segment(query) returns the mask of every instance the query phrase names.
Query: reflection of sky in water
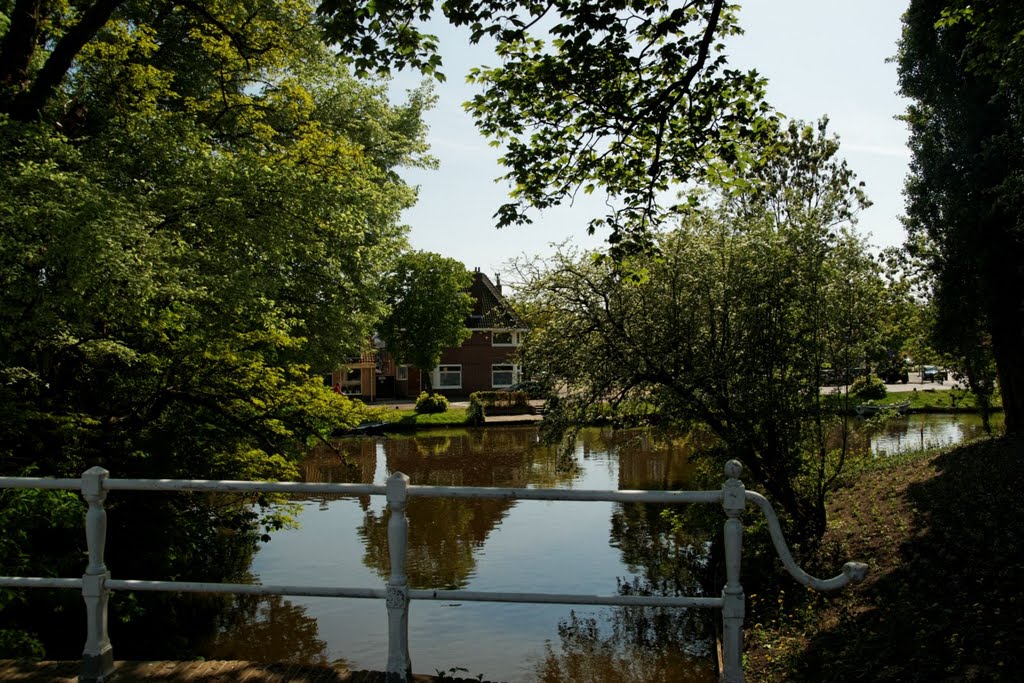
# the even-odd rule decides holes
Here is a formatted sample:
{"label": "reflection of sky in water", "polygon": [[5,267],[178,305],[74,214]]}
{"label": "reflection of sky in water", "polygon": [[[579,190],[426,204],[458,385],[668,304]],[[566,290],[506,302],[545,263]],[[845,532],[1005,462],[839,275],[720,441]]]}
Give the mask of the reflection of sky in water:
{"label": "reflection of sky in water", "polygon": [[[872,437],[872,452],[879,455],[894,454],[901,452],[953,445],[964,440],[980,436],[984,433],[980,418],[972,414],[949,415],[933,414],[911,414],[906,417],[892,420],[887,423],[884,432]],[[1001,416],[993,416],[994,424],[1001,424]]]}

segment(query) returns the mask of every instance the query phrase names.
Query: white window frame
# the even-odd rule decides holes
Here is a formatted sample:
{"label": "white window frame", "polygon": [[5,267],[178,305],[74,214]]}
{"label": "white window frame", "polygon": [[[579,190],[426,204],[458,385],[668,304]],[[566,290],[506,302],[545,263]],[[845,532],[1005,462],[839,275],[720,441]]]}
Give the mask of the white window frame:
{"label": "white window frame", "polygon": [[[434,389],[449,390],[456,390],[462,388],[462,364],[444,364],[436,367],[432,373],[432,384]],[[445,385],[441,381],[442,371],[446,374],[457,374],[458,378],[458,383]]]}
{"label": "white window frame", "polygon": [[[511,363],[496,363],[491,365],[491,387],[497,389],[510,387],[517,382],[519,375],[519,369],[518,365]],[[495,377],[498,372],[509,374],[510,381],[506,384],[504,383],[500,384],[495,381]],[[502,368],[502,370],[497,370],[497,368]]]}
{"label": "white window frame", "polygon": [[[503,347],[515,347],[520,345],[522,340],[522,336],[520,332],[513,330],[493,330],[491,336],[492,346]],[[496,337],[500,334],[508,334],[511,340],[509,343],[497,342]]]}
{"label": "white window frame", "polygon": [[409,377],[409,365],[401,364],[396,369],[396,381],[408,381]]}

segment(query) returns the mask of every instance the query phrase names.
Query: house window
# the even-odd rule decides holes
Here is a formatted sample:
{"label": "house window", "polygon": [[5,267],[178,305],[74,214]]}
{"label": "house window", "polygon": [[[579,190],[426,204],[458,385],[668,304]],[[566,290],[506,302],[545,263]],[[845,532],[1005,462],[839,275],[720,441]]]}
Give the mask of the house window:
{"label": "house window", "polygon": [[462,365],[439,365],[436,371],[436,382],[435,384],[437,389],[460,389],[462,385]]}
{"label": "house window", "polygon": [[398,365],[396,372],[396,381],[408,381],[408,377],[409,365]]}
{"label": "house window", "polygon": [[518,368],[512,364],[495,364],[491,366],[492,368],[492,387],[497,388],[506,388],[511,386],[515,383],[518,373]]}
{"label": "house window", "polygon": [[492,346],[518,346],[520,343],[520,336],[518,332],[510,331],[496,331],[492,333]]}
{"label": "house window", "polygon": [[341,392],[347,395],[359,395],[362,393],[361,380],[361,369],[352,369],[347,372],[343,381],[341,384]]}

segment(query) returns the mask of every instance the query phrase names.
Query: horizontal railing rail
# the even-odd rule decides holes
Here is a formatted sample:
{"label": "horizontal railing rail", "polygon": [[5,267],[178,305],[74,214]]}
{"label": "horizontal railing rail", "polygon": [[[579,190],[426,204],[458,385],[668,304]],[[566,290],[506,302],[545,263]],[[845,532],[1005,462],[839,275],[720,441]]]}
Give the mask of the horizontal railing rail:
{"label": "horizontal railing rail", "polygon": [[[796,565],[786,544],[777,517],[770,503],[760,494],[746,490],[739,479],[741,464],[731,460],[726,466],[727,479],[720,491],[658,491],[410,486],[408,476],[395,472],[384,485],[213,480],[112,479],[104,468],[93,467],[78,478],[0,477],[0,488],[80,490],[88,505],[85,522],[89,562],[82,578],[0,577],[0,587],[81,589],[87,610],[87,630],[80,682],[99,683],[109,680],[114,670],[113,653],[107,630],[107,606],[111,590],[152,591],[385,599],[389,625],[387,676],[389,683],[411,681],[411,662],[408,650],[408,608],[411,600],[467,601],[722,609],[723,622],[721,679],[727,683],[744,682],[741,660],[745,599],[740,581],[742,526],[740,517],[748,501],[754,503],[766,516],[774,546],[788,572],[800,583],[821,591],[835,590],[866,577],[867,566],[853,561],[844,565],[842,573],[827,580],[810,576]],[[727,517],[724,527],[726,583],[721,596],[636,596],[409,589],[405,572],[408,543],[407,500],[412,497],[476,498],[526,500],[680,504],[721,504]],[[104,503],[108,491],[193,491],[347,496],[386,495],[389,510],[388,549],[392,570],[384,588],[269,585],[201,582],[113,579],[105,566],[106,518]]]}

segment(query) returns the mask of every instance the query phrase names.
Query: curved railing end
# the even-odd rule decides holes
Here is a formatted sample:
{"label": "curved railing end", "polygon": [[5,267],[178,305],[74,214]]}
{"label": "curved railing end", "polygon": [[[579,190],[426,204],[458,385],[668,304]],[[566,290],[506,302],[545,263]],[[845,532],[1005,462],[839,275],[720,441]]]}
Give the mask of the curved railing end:
{"label": "curved railing end", "polygon": [[848,577],[851,582],[858,583],[864,581],[868,574],[869,569],[867,564],[859,562],[851,562],[844,563],[842,570],[844,575]]}

